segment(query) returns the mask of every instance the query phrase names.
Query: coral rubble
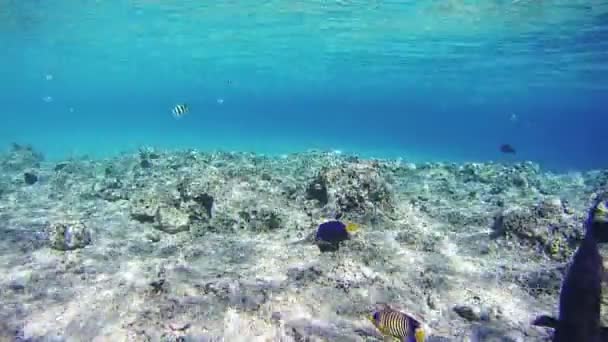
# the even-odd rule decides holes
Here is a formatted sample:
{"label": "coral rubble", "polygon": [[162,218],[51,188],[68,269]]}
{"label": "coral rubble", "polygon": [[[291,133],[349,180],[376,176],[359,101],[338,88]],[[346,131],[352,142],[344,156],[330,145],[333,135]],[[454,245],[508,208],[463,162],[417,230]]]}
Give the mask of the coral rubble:
{"label": "coral rubble", "polygon": [[[217,340],[282,341],[317,340],[368,341],[382,338],[365,317],[381,302],[400,307],[421,317],[431,329],[430,341],[459,341],[465,338],[478,338],[482,341],[544,341],[549,333],[528,323],[535,313],[554,309],[560,282],[568,261],[582,237],[582,222],[589,203],[606,192],[606,170],[564,174],[551,173],[530,162],[508,165],[489,163],[406,163],[396,160],[367,160],[354,156],[316,151],[275,157],[245,153],[182,151],[163,151],[150,148],[104,160],[72,159],[59,162],[47,161],[31,147],[16,144],[0,158],[0,243],[3,275],[0,279],[0,339],[213,341]],[[311,240],[319,223],[339,217],[361,227],[337,252],[321,253]]]}

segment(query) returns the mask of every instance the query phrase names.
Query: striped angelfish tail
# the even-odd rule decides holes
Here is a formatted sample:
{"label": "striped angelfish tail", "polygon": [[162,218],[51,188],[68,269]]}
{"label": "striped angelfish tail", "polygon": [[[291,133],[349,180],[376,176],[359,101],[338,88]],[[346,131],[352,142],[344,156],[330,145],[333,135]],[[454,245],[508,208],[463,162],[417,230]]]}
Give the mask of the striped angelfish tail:
{"label": "striped angelfish tail", "polygon": [[389,311],[391,312],[386,312],[382,315],[381,322],[383,329],[386,333],[399,338],[409,337],[413,335],[413,331],[415,327],[412,327],[412,323],[409,318],[405,315],[399,312],[393,311]]}

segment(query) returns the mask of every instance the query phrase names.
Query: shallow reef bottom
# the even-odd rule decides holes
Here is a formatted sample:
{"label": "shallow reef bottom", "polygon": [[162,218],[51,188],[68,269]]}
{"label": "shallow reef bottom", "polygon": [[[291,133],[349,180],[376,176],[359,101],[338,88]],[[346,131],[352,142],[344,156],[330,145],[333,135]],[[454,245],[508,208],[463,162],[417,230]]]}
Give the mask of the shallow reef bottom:
{"label": "shallow reef bottom", "polygon": [[[379,305],[386,304],[415,314],[430,328],[429,341],[462,341],[472,337],[482,341],[548,341],[551,331],[529,324],[538,314],[555,314],[560,284],[567,262],[583,236],[582,222],[593,199],[608,194],[608,169],[566,174],[551,173],[530,162],[505,165],[492,163],[411,163],[395,160],[364,159],[357,156],[315,151],[272,157],[247,153],[201,152],[193,150],[167,151],[144,147],[137,153],[97,160],[82,158],[49,163],[32,147],[14,145],[0,161],[0,340],[35,341],[381,341],[382,337],[366,317]],[[317,225],[336,216],[359,225],[359,231],[333,251],[322,253],[313,240]],[[602,318],[605,325],[608,316],[603,305]]]}

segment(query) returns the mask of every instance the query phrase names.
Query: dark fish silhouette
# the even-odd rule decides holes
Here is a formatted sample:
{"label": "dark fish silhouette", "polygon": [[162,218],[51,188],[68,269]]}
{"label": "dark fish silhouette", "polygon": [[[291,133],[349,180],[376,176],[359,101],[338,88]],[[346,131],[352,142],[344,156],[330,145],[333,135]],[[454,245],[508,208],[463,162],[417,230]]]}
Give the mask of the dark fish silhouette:
{"label": "dark fish silhouette", "polygon": [[504,144],[500,146],[500,150],[502,153],[509,154],[515,154],[516,152],[516,151],[513,146],[512,146],[509,144]]}
{"label": "dark fish silhouette", "polygon": [[555,328],[552,342],[579,341],[593,342],[608,341],[608,328],[600,327],[600,312],[601,282],[604,276],[604,271],[601,256],[598,249],[598,243],[608,242],[608,209],[606,201],[596,201],[595,205],[590,209],[585,225],[586,231],[584,239],[574,255],[561,287],[558,319],[545,315],[537,317],[532,324],[534,325]]}
{"label": "dark fish silhouette", "polygon": [[353,223],[345,224],[338,220],[332,220],[323,223],[318,227],[315,238],[315,242],[318,246],[321,252],[332,251],[338,250],[340,242],[350,239],[351,233],[354,233],[358,229],[357,225]]}

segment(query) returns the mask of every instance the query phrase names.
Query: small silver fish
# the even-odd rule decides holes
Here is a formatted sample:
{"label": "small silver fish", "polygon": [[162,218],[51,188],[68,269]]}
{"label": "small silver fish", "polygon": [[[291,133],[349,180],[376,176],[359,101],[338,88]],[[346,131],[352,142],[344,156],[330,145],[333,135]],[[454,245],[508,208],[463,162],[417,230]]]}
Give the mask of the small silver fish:
{"label": "small silver fish", "polygon": [[173,108],[172,113],[175,118],[180,118],[189,112],[189,108],[188,108],[187,104],[178,104]]}

